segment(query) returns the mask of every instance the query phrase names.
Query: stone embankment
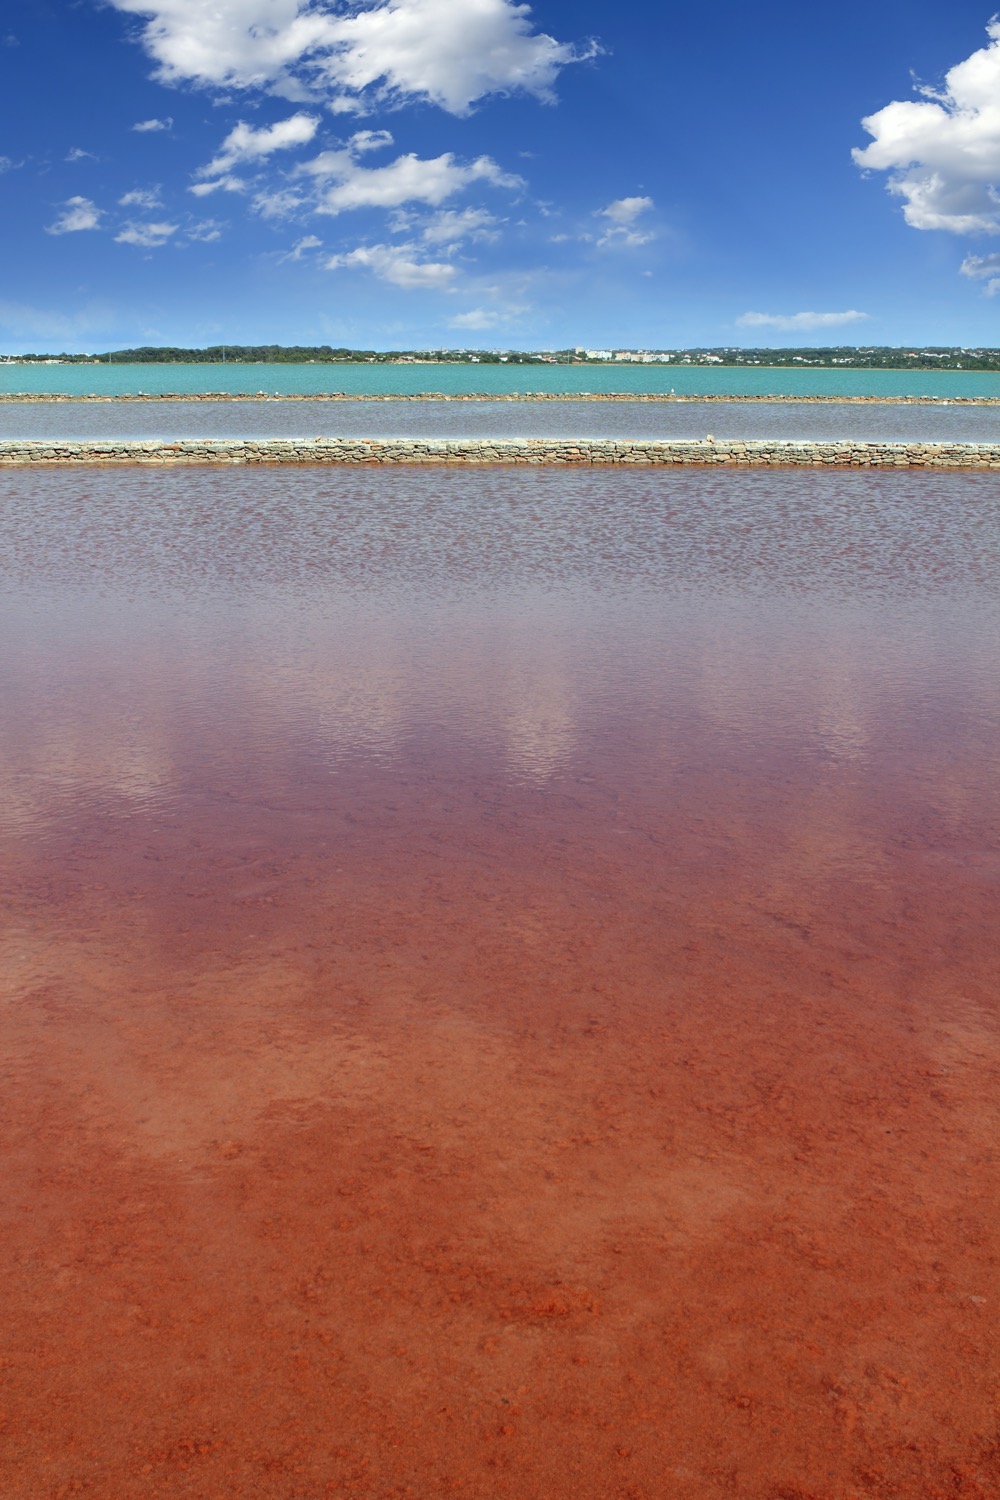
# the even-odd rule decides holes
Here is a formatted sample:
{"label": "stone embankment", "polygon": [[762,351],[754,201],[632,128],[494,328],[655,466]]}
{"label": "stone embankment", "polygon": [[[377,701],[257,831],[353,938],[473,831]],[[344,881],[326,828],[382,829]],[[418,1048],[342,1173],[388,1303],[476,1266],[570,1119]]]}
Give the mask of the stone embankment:
{"label": "stone embankment", "polygon": [[639,466],[690,465],[783,467],[1000,469],[1000,443],[830,442],[791,441],[550,439],[390,439],[319,438],[313,439],[216,439],[105,441],[0,440],[0,466],[111,464],[176,465],[217,464],[240,465],[289,464],[408,465],[512,465]]}
{"label": "stone embankment", "polygon": [[342,391],[305,393],[259,393],[189,392],[94,394],[14,392],[0,392],[0,404],[9,404],[211,402],[353,402],[378,403],[417,402],[481,403],[592,402],[699,404],[795,404],[826,405],[861,404],[867,405],[1000,406],[1000,397],[959,396],[767,394],[644,392],[469,392],[351,393]]}

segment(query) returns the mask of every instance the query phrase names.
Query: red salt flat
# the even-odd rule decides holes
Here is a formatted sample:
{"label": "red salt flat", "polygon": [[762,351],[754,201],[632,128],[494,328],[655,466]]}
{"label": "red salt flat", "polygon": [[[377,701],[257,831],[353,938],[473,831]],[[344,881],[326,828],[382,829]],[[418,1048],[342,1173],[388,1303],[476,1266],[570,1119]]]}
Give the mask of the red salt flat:
{"label": "red salt flat", "polygon": [[[218,536],[208,582],[164,509],[178,478],[143,477],[147,538],[176,546],[162,589],[136,558],[103,573],[98,561],[126,542],[128,478],[105,475],[71,556],[50,545],[64,477],[24,478],[6,575],[3,755],[2,1284],[0,1491],[6,1498],[461,1497],[531,1500],[990,1500],[1000,1492],[997,1196],[1000,1057],[996,996],[1000,805],[996,526],[984,484],[855,476],[744,491],[755,526],[713,542],[726,483],[581,478],[569,496],[592,555],[606,547],[614,589],[579,576],[546,591],[544,538],[578,547],[545,476],[503,479],[481,525],[530,500],[513,540],[535,548],[535,564],[491,594],[462,531],[452,534],[451,596],[400,521],[397,489],[377,517],[347,511],[349,580],[315,549],[320,587],[290,569],[313,558],[301,514],[256,575]],[[654,546],[668,501],[696,590],[688,597],[663,560],[656,589],[614,534],[643,505]],[[286,475],[200,480],[243,529],[287,503]],[[925,522],[947,533],[891,556],[829,507],[867,494],[883,511],[883,537]],[[795,500],[800,554],[820,545],[819,570],[766,558],[764,590],[751,585],[769,515]],[[411,477],[420,496],[484,480]],[[88,590],[65,584],[71,560]]]}

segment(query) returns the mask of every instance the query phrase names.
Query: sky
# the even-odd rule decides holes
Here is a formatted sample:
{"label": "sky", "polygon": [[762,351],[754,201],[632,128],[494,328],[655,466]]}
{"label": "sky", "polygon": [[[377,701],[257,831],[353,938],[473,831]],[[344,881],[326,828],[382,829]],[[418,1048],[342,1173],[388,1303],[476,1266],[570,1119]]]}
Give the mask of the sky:
{"label": "sky", "polygon": [[293,343],[375,348],[598,348],[847,344],[1000,345],[1000,19],[970,0],[840,0],[837,6],[575,0],[101,0],[4,0],[0,13],[0,352],[96,350],[146,344]]}

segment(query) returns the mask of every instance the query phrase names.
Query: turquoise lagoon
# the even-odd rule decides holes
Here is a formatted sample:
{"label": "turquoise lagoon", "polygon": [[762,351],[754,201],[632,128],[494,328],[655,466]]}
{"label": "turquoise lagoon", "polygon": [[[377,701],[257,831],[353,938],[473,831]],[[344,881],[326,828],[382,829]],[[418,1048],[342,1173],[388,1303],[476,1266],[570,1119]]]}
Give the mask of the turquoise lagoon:
{"label": "turquoise lagoon", "polygon": [[473,393],[501,396],[537,393],[568,396],[601,393],[719,396],[865,397],[874,398],[922,397],[940,400],[993,397],[1000,400],[1000,372],[763,368],[721,368],[690,366],[563,366],[408,364],[241,365],[237,364],[109,364],[77,365],[0,364],[0,393],[118,396],[215,393],[302,396],[338,393],[354,396],[409,396],[425,392],[454,396]]}

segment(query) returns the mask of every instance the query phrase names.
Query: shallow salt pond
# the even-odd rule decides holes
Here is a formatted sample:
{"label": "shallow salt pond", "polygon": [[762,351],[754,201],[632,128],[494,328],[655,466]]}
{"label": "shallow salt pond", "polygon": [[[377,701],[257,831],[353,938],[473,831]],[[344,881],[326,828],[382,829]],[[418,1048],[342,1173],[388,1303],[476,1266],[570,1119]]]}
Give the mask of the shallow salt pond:
{"label": "shallow salt pond", "polygon": [[192,401],[0,403],[0,438],[89,439],[296,437],[532,437],[703,438],[708,432],[721,439],[760,439],[1000,442],[1000,407],[950,404],[917,405],[780,402],[593,402],[548,400],[543,402],[437,401],[284,401],[272,399],[259,402]]}
{"label": "shallow salt pond", "polygon": [[874,1494],[990,1493],[996,1471],[995,1425],[1000,1043],[996,972],[1000,877],[1000,516],[995,475],[932,473],[80,469],[0,475],[0,815],[4,1233],[4,1483],[10,1495],[445,1496],[531,1500],[772,1500],[779,1495]]}

